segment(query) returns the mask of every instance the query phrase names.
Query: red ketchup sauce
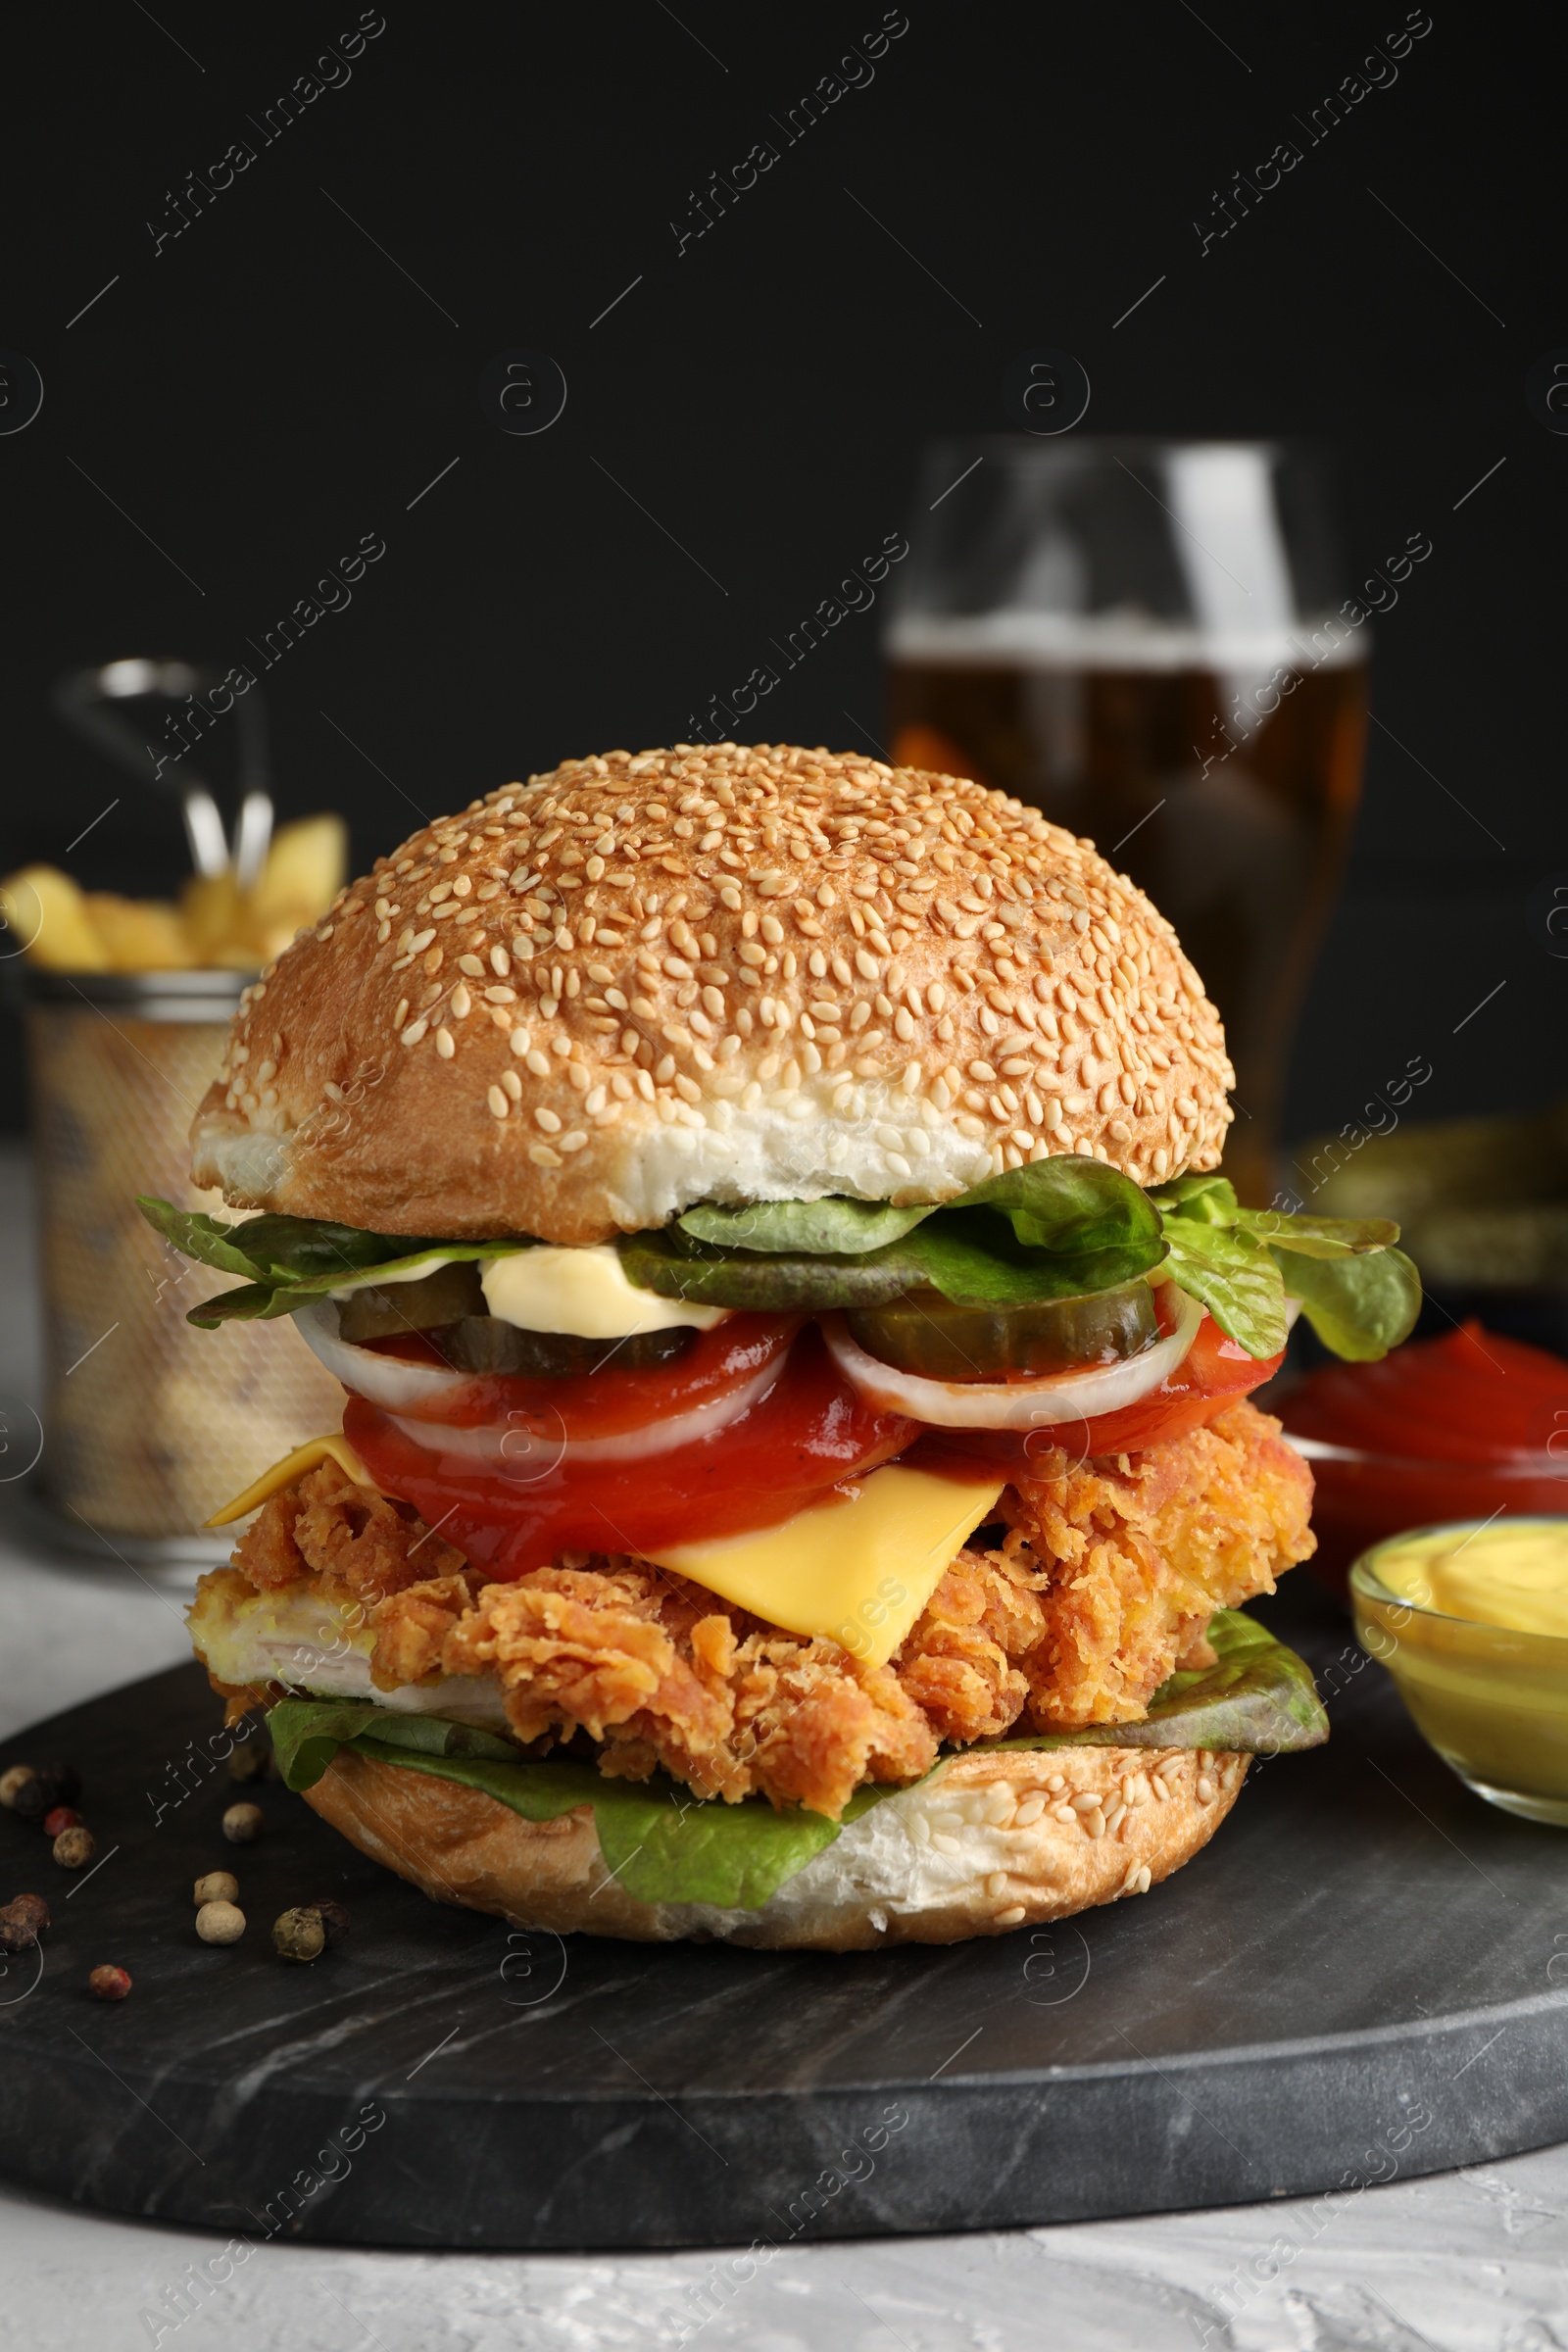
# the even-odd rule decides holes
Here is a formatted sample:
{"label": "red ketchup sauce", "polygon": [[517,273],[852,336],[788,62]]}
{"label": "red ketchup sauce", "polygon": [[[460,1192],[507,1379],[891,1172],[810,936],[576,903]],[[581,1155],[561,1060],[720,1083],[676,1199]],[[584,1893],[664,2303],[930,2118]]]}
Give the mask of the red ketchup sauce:
{"label": "red ketchup sauce", "polygon": [[[564,1550],[640,1552],[782,1523],[839,1484],[878,1466],[907,1447],[918,1425],[863,1403],[842,1378],[813,1327],[797,1340],[779,1376],[764,1396],[713,1433],[681,1446],[620,1458],[572,1459],[566,1416],[555,1400],[514,1415],[508,1459],[498,1465],[440,1450],[441,1425],[426,1421],[427,1445],[415,1443],[380,1409],[351,1395],[344,1416],[345,1435],[379,1486],[406,1500],[473,1563],[505,1581],[550,1563]],[[498,1381],[475,1386],[561,1393],[586,1383]],[[596,1375],[595,1391],[606,1391],[616,1378],[645,1385],[650,1374]],[[664,1417],[645,1410],[640,1427]],[[689,1394],[674,1409],[690,1409]]]}
{"label": "red ketchup sauce", "polygon": [[[379,1486],[406,1500],[473,1563],[504,1581],[550,1563],[564,1550],[639,1552],[780,1524],[841,1485],[900,1455],[934,1471],[972,1479],[977,1459],[1010,1480],[1037,1475],[1058,1444],[1075,1459],[1146,1447],[1192,1431],[1273,1374],[1280,1359],[1253,1360],[1205,1318],[1186,1361],[1150,1396],[1118,1411],[1020,1433],[935,1430],[861,1400],[840,1373],[815,1328],[777,1318],[736,1315],[701,1338],[676,1364],[654,1371],[605,1369],[584,1379],[477,1378],[420,1409],[417,1440],[381,1409],[351,1393],[344,1417],[345,1434]],[[788,1357],[765,1393],[717,1429],[662,1449],[583,1459],[571,1447],[657,1427],[760,1377],[786,1348]],[[490,1429],[506,1458],[482,1460],[442,1446],[442,1431]],[[437,1360],[433,1350],[403,1341],[396,1352]]]}
{"label": "red ketchup sauce", "polygon": [[[696,1334],[692,1344],[675,1361],[660,1367],[628,1368],[617,1361],[615,1343],[606,1341],[598,1369],[578,1377],[535,1377],[514,1374],[473,1374],[443,1396],[420,1404],[416,1417],[433,1425],[466,1428],[494,1425],[540,1429],[573,1441],[600,1440],[650,1429],[664,1419],[696,1409],[754,1380],[790,1345],[805,1319],[737,1312],[712,1329]],[[408,1361],[440,1365],[447,1361],[433,1342],[419,1333],[368,1344],[373,1351]]]}
{"label": "red ketchup sauce", "polygon": [[1313,1520],[1320,1544],[1312,1568],[1331,1588],[1343,1592],[1348,1568],[1357,1554],[1382,1538],[1418,1526],[1512,1513],[1557,1515],[1568,1511],[1568,1363],[1550,1353],[1493,1333],[1471,1320],[1444,1337],[1405,1345],[1380,1362],[1332,1364],[1308,1376],[1279,1407],[1290,1439],[1305,1442],[1316,1485]]}

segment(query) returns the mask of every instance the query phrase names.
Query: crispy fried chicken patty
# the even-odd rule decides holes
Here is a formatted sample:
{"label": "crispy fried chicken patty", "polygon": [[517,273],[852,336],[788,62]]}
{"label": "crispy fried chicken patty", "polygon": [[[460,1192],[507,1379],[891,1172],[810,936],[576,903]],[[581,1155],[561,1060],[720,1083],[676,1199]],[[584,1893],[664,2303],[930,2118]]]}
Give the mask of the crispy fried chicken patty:
{"label": "crispy fried chicken patty", "polygon": [[373,1631],[372,1679],[385,1690],[456,1676],[493,1677],[517,1739],[545,1745],[582,1731],[599,1743],[602,1772],[641,1780],[661,1766],[700,1795],[736,1801],[754,1791],[836,1818],[860,1783],[908,1781],[931,1768],[941,1743],[962,1744],[1007,1732],[1136,1721],[1177,1662],[1201,1660],[1209,1615],[1274,1587],[1276,1574],[1310,1555],[1311,1474],[1269,1416],[1241,1399],[1198,1432],[1140,1452],[1074,1462],[1063,1451],[1042,1456],[1036,1476],[1004,1491],[997,1510],[1006,1532],[998,1547],[961,1550],[891,1662],[863,1668],[833,1642],[785,1633],[686,1580],[635,1557],[572,1554],[510,1583],[488,1583],[409,1507],[356,1485],[328,1461],[269,1500],[235,1548],[232,1571],[263,1592],[307,1580],[324,1602],[367,1608]]}

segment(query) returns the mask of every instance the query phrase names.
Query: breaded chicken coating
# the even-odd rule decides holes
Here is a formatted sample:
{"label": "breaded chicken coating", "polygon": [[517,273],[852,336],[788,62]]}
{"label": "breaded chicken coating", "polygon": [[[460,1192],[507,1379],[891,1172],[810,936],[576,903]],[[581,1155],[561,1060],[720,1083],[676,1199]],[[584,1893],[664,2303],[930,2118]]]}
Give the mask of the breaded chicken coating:
{"label": "breaded chicken coating", "polygon": [[1073,1463],[1064,1452],[1042,1457],[1038,1476],[1005,1490],[997,1509],[1006,1532],[998,1549],[965,1548],[948,1569],[896,1656],[884,1667],[862,1667],[835,1642],[783,1632],[684,1579],[638,1559],[574,1556],[508,1583],[487,1583],[405,1506],[367,1493],[327,1462],[268,1502],[237,1547],[234,1565],[263,1590],[309,1577],[325,1599],[373,1599],[373,1679],[383,1690],[459,1675],[495,1678],[514,1736],[538,1751],[580,1731],[599,1743],[602,1772],[638,1780],[662,1768],[702,1796],[736,1800],[756,1792],[837,1819],[858,1786],[918,1778],[940,1750],[1007,1733],[1137,1720],[1177,1662],[1200,1659],[1210,1614],[1272,1588],[1278,1572],[1310,1554],[1311,1475],[1270,1417],[1241,1399],[1200,1430],[1142,1452]]}

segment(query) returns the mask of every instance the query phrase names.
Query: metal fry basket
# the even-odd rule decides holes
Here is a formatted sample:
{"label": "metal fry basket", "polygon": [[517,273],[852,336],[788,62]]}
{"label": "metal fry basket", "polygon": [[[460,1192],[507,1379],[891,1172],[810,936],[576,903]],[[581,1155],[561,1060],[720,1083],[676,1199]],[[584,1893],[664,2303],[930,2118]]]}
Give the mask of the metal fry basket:
{"label": "metal fry basket", "polygon": [[194,1191],[188,1179],[187,1126],[216,1069],[246,975],[220,970],[137,974],[25,974],[24,1019],[34,1140],[47,1384],[43,1449],[34,1485],[60,1542],[101,1556],[106,1542],[135,1563],[178,1570],[226,1560],[232,1536],[199,1532],[208,1515],[298,1443],[339,1423],[343,1394],[284,1322],[238,1324],[204,1333],[184,1321],[187,1309],[232,1282],[175,1253],[140,1216],[134,1196],[154,1193],[184,1206],[220,1209],[220,1197]]}

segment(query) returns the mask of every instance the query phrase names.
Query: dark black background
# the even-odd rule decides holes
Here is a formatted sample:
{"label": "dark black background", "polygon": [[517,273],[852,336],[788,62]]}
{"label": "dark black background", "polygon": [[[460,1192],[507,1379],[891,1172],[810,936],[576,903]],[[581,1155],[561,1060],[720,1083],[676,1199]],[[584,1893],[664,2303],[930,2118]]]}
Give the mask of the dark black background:
{"label": "dark black background", "polygon": [[[1424,531],[1435,547],[1375,637],[1376,728],[1350,879],[1309,1002],[1292,1082],[1290,1131],[1337,1125],[1417,1054],[1434,1064],[1424,1111],[1526,1106],[1556,1092],[1564,971],[1530,934],[1531,887],[1567,861],[1556,718],[1567,447],[1528,415],[1525,370],[1568,336],[1558,182],[1562,49],[1544,11],[1506,19],[1434,0],[1431,31],[1250,218],[1200,257],[1194,225],[1237,168],[1250,171],[1407,15],[1402,6],[1262,11],[1226,0],[1102,9],[908,6],[908,30],[707,235],[675,250],[693,189],[735,163],[883,17],[881,8],[617,4],[568,10],[416,7],[394,0],[348,80],[266,146],[254,125],[359,11],[211,11],[161,0],[156,24],[139,6],[13,18],[3,343],[32,357],[47,386],[37,422],[0,444],[8,579],[0,865],[54,858],[120,794],[68,862],[89,886],[170,890],[185,862],[176,813],[62,731],[45,698],[63,667],[137,652],[234,662],[368,531],[387,545],[353,596],[266,673],[281,810],[345,809],[360,865],[431,813],[576,752],[669,742],[908,514],[917,451],[933,433],[1002,428],[1001,373],[1030,345],[1076,352],[1095,387],[1084,430],[1324,434],[1341,449],[1348,550],[1359,570]],[[878,612],[850,618],[764,706],[769,737],[861,748],[883,729]],[[537,438],[504,437],[479,411],[479,370],[514,346],[553,353],[570,387],[561,421]],[[243,137],[257,161],[155,255],[173,194]]]}

